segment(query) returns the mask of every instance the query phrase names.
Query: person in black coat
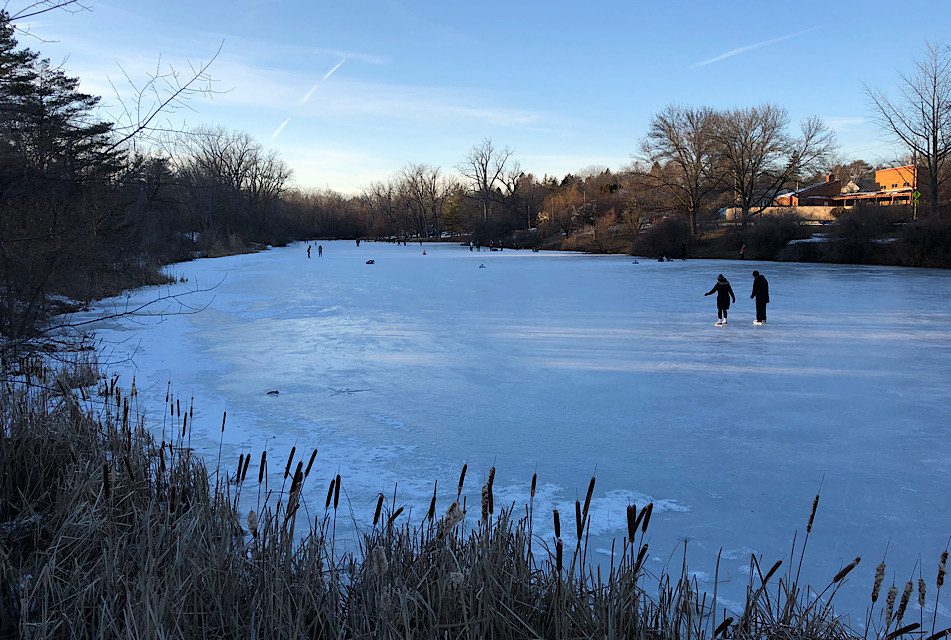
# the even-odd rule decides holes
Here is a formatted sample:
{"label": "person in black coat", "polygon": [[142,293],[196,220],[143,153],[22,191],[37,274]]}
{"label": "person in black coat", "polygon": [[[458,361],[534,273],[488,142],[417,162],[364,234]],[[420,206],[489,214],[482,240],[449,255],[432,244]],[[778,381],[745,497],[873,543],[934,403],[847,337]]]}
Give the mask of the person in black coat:
{"label": "person in black coat", "polygon": [[757,270],[752,272],[754,280],[752,291],[750,298],[755,300],[756,310],[756,319],[753,324],[760,325],[766,323],[766,306],[769,302],[769,293],[768,282],[764,275],[760,274]]}
{"label": "person in black coat", "polygon": [[736,298],[729,281],[721,274],[719,274],[716,283],[712,289],[704,295],[707,296],[717,293],[717,299],[718,319],[715,325],[720,326],[728,324],[727,317],[731,302],[735,302]]}

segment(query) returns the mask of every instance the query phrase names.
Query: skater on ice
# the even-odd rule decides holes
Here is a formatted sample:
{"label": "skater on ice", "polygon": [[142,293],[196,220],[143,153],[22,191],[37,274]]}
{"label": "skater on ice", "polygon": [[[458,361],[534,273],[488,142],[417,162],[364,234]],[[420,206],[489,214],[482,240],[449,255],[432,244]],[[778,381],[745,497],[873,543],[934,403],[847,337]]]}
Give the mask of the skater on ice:
{"label": "skater on ice", "polygon": [[756,318],[753,323],[755,325],[761,325],[766,323],[766,306],[769,302],[769,295],[768,282],[765,276],[754,270],[752,273],[754,279],[752,291],[750,298],[755,300],[756,312]]}
{"label": "skater on ice", "polygon": [[719,274],[716,283],[711,290],[703,295],[708,296],[717,293],[717,299],[718,321],[714,324],[717,326],[723,326],[727,324],[728,311],[731,303],[736,301],[735,295],[729,282],[722,274]]}
{"label": "skater on ice", "polygon": [[311,245],[308,245],[307,250],[307,257],[310,258],[311,258]]}
{"label": "skater on ice", "polygon": [[322,245],[318,245],[318,257],[322,257],[323,249],[322,250]]}

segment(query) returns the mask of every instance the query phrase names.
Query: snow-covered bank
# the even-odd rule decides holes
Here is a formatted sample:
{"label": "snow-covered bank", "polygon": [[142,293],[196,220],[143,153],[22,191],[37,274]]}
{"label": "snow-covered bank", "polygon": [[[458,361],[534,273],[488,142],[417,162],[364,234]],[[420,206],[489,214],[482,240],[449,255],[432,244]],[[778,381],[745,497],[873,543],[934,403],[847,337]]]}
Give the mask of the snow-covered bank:
{"label": "snow-covered bank", "polygon": [[[652,531],[652,566],[661,567],[686,536],[692,565],[711,581],[717,550],[724,546],[720,593],[739,601],[751,552],[762,553],[768,564],[787,555],[792,532],[804,528],[813,496],[822,483],[822,502],[808,553],[809,582],[822,585],[857,553],[867,558],[854,573],[846,602],[863,611],[874,565],[892,539],[887,558],[897,581],[907,579],[920,553],[927,580],[951,530],[948,402],[951,391],[951,272],[819,265],[702,261],[632,264],[631,258],[511,251],[475,253],[454,245],[396,246],[376,243],[324,242],[324,257],[307,259],[304,246],[174,265],[168,272],[187,277],[189,283],[145,290],[99,305],[84,317],[195,287],[215,287],[185,300],[196,313],[110,322],[97,326],[101,357],[128,378],[136,374],[140,398],[160,421],[168,380],[177,396],[196,399],[195,446],[216,457],[222,410],[229,414],[222,455],[232,465],[247,451],[281,461],[292,447],[320,446],[310,500],[322,506],[322,489],[338,471],[358,523],[370,521],[377,491],[397,492],[421,521],[436,479],[440,482],[439,510],[447,508],[462,463],[469,462],[468,503],[478,504],[478,480],[495,464],[497,502],[527,499],[530,475],[539,472],[538,532],[550,537],[552,505],[571,506],[594,473],[598,474],[591,528],[602,549],[623,532],[625,504],[657,500]],[[716,328],[714,302],[702,295],[721,271],[731,280],[739,298],[726,328]],[[768,326],[754,328],[749,288],[754,267],[767,274],[773,299]]]}

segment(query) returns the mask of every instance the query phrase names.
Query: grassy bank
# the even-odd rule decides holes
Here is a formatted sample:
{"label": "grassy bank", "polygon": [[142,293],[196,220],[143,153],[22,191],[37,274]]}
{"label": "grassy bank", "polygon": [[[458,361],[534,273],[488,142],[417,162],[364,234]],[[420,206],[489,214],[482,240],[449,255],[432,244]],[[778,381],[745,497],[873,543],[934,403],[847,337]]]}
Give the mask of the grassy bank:
{"label": "grassy bank", "polygon": [[[835,595],[859,561],[829,569],[830,581],[811,590],[797,580],[817,512],[815,503],[805,533],[784,563],[752,559],[744,609],[731,613],[715,605],[717,594],[703,592],[684,564],[668,574],[655,575],[645,568],[652,505],[628,506],[626,536],[615,543],[612,561],[597,566],[588,559],[589,506],[596,479],[571,513],[553,513],[555,537],[543,539],[532,531],[535,480],[526,483],[525,503],[514,507],[495,504],[492,469],[477,505],[458,501],[468,480],[464,467],[456,486],[435,490],[426,517],[410,522],[402,504],[380,496],[372,522],[363,523],[358,550],[338,548],[334,534],[337,517],[344,518],[339,475],[331,482],[320,504],[306,504],[300,499],[313,469],[322,463],[317,451],[294,451],[281,461],[244,451],[234,465],[206,465],[190,448],[192,408],[178,398],[167,396],[166,433],[156,436],[134,409],[137,392],[101,378],[90,360],[54,371],[34,359],[5,363],[0,408],[0,636],[31,638],[227,637],[242,638],[338,637],[357,638],[859,638],[943,638],[946,634],[912,605],[937,605],[944,575],[901,588],[883,586],[884,565],[870,587],[869,632],[847,628],[834,613]],[[446,513],[436,513],[436,495],[454,500]],[[248,513],[239,512],[238,504],[255,504]]]}

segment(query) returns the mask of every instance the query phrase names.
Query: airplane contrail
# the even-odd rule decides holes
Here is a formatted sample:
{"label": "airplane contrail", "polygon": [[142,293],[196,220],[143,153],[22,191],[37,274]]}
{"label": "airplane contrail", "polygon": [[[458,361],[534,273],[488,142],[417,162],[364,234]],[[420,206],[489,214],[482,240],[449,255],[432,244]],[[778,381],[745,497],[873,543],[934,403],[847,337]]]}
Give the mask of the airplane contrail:
{"label": "airplane contrail", "polygon": [[753,50],[789,39],[818,29],[818,26],[810,28],[778,37],[756,43],[739,47],[728,51],[711,58],[695,63],[690,67],[699,67],[708,65]]}
{"label": "airplane contrail", "polygon": [[301,98],[299,104],[304,104],[310,99],[322,82],[327,80],[347,61],[346,57],[342,59],[327,72],[324,75],[320,81],[314,84],[310,90]]}
{"label": "airplane contrail", "polygon": [[288,117],[278,126],[271,136],[272,140],[277,138],[292,119],[291,117]]}

